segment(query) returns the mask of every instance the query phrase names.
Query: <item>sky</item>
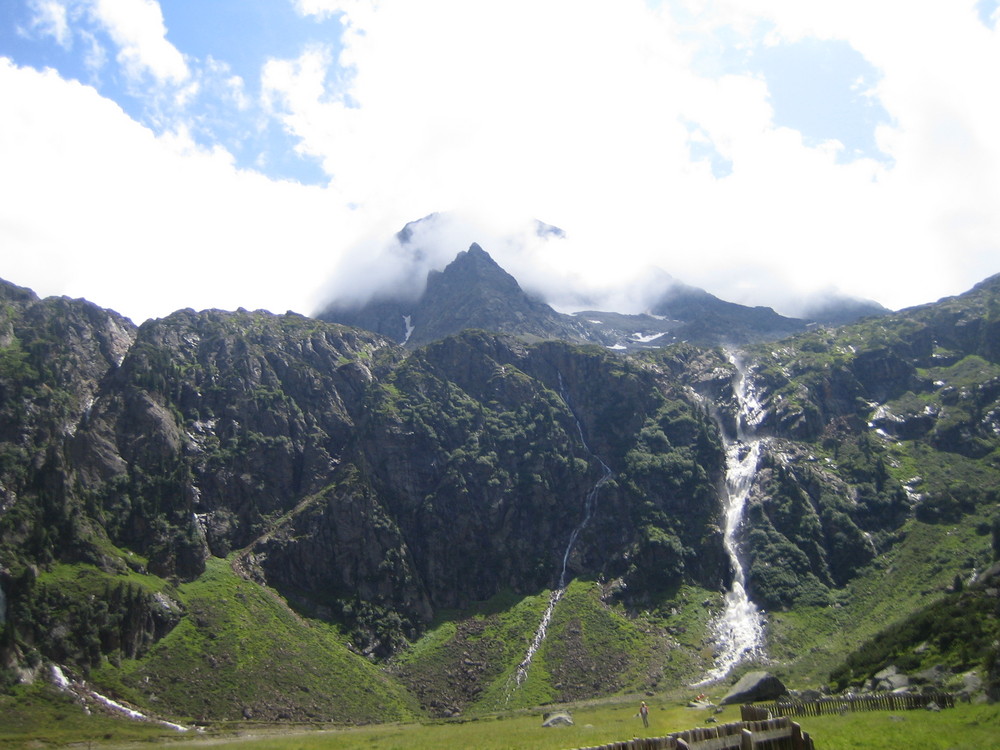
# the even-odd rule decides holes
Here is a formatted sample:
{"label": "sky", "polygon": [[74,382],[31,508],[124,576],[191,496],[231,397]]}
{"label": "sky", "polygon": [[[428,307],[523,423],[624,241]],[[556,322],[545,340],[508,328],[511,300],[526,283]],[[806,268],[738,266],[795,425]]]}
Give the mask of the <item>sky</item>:
{"label": "sky", "polygon": [[[562,310],[588,307],[641,313],[665,273],[726,299],[795,314],[815,296],[833,293],[873,299],[895,310],[960,293],[1000,270],[1000,5],[997,0],[613,0],[4,0],[0,23],[0,277],[40,294],[83,297],[141,322],[182,308],[255,309],[313,314],[331,300],[354,301],[419,288],[427,274],[476,241],[533,293]],[[432,214],[402,246],[395,235],[405,224]]]}

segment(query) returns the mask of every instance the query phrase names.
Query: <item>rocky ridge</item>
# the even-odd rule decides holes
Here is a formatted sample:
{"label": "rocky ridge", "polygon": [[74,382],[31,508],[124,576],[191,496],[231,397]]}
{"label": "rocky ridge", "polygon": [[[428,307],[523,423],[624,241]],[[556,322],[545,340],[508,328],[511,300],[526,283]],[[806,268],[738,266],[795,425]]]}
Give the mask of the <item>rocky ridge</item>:
{"label": "rocky ridge", "polygon": [[[691,625],[681,600],[688,589],[717,592],[729,584],[717,493],[724,473],[723,442],[735,435],[734,367],[721,350],[682,344],[626,357],[605,348],[472,330],[406,350],[383,335],[294,315],[187,310],[138,326],[82,300],[41,299],[5,283],[0,286],[0,587],[5,605],[0,651],[7,676],[48,659],[90,670],[109,660],[144,660],[181,625],[199,627],[181,592],[228,558],[232,570],[276,593],[302,617],[333,623],[349,634],[349,650],[377,661],[406,652],[436,620],[506,595],[523,602],[556,585],[564,555],[570,579],[601,582],[600,597],[578,605],[598,619],[560,617],[549,699],[598,695],[609,685],[654,685],[668,657],[620,650],[621,633],[654,640],[678,659]],[[895,565],[920,534],[941,544],[937,565],[910,561],[927,579],[915,585],[910,606],[934,600],[941,580],[987,562],[990,546],[980,533],[1000,499],[1000,467],[997,463],[1000,363],[997,305],[1000,277],[993,277],[965,295],[836,330],[818,330],[743,352],[766,416],[758,428],[766,443],[750,497],[744,546],[751,594],[780,625],[780,612],[808,606],[851,611],[853,584],[879,565]],[[505,666],[519,659],[518,649],[480,638],[475,623],[456,619],[468,656],[415,662],[401,671],[426,711],[454,711],[494,698]],[[464,687],[447,700],[422,689],[440,669],[461,669]],[[557,660],[559,642],[601,654],[592,666]],[[602,475],[602,463],[612,471],[586,524],[582,500]],[[661,621],[631,621],[615,609],[662,612]],[[965,542],[957,551],[946,547],[952,526]],[[686,669],[705,663],[692,649]],[[580,677],[594,667],[602,684]],[[486,263],[471,250],[463,262]]]}
{"label": "rocky ridge", "polygon": [[[648,313],[633,315],[589,310],[571,315],[559,313],[543,301],[533,298],[476,243],[440,271],[429,271],[424,289],[414,300],[404,296],[377,297],[362,304],[335,300],[316,315],[319,319],[372,330],[412,349],[467,329],[480,329],[512,334],[528,340],[560,340],[578,343],[591,343],[622,350],[655,349],[685,340],[707,346],[722,343],[733,345],[778,339],[807,329],[809,321],[785,317],[766,307],[750,307],[724,301],[701,289],[680,283],[666,275]],[[879,314],[879,306],[859,303],[853,307],[843,304],[822,316],[851,320],[863,314]]]}

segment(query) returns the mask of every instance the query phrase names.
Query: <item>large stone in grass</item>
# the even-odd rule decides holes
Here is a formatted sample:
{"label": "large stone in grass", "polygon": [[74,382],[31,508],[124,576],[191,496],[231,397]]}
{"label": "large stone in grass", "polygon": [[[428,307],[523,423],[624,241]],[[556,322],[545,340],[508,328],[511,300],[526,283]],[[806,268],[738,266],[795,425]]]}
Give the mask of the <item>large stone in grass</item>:
{"label": "large stone in grass", "polygon": [[893,664],[876,673],[870,682],[870,689],[874,692],[891,692],[901,690],[909,687],[910,683],[910,677],[903,673]]}
{"label": "large stone in grass", "polygon": [[543,727],[568,726],[572,726],[574,723],[571,714],[565,711],[559,711],[557,712],[551,712],[543,714]]}
{"label": "large stone in grass", "polygon": [[755,671],[746,674],[734,685],[720,703],[720,705],[751,703],[759,701],[774,700],[786,694],[787,690],[782,681],[767,671]]}

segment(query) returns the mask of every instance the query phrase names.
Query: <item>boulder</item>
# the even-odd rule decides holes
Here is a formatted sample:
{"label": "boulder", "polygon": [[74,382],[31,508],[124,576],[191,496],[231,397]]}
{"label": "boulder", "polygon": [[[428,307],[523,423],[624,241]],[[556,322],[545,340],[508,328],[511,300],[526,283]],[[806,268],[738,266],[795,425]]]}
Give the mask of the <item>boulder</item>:
{"label": "boulder", "polygon": [[727,705],[739,703],[751,703],[757,701],[774,700],[786,694],[787,690],[781,680],[766,671],[755,671],[746,674],[734,685],[720,703],[720,705]]}
{"label": "boulder", "polygon": [[982,679],[976,672],[973,671],[962,674],[963,686],[963,690],[971,694],[979,693],[983,690],[984,684]]}
{"label": "boulder", "polygon": [[910,679],[908,675],[901,673],[896,666],[892,665],[876,673],[870,682],[870,689],[874,692],[891,692],[903,690],[909,687],[910,683]]}
{"label": "boulder", "polygon": [[953,673],[942,665],[937,665],[912,675],[912,681],[917,684],[936,687],[940,688]]}
{"label": "boulder", "polygon": [[568,726],[572,726],[574,722],[570,713],[565,711],[558,711],[556,712],[550,712],[543,714],[543,727]]}

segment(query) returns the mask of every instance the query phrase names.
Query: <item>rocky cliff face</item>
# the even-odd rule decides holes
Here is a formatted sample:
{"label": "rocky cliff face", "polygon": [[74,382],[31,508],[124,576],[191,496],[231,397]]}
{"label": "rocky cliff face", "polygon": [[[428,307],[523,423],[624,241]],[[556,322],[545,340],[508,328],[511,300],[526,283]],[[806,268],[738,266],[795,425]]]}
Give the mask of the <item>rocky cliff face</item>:
{"label": "rocky cliff face", "polygon": [[[120,362],[101,359],[72,370],[78,377],[95,370],[100,375],[81,390],[87,400],[58,435],[46,434],[45,448],[53,457],[26,475],[21,487],[32,510],[51,501],[44,481],[57,486],[61,511],[87,528],[58,533],[38,515],[18,526],[5,514],[4,538],[12,546],[33,534],[45,540],[34,556],[59,560],[69,539],[82,559],[114,567],[103,550],[109,544],[138,556],[134,568],[168,579],[191,580],[201,575],[207,558],[238,552],[236,564],[243,573],[273,586],[306,611],[354,626],[359,647],[385,656],[443,608],[463,607],[507,589],[527,593],[557,584],[571,534],[581,532],[566,561],[568,575],[618,576],[635,585],[635,595],[672,577],[689,575],[710,585],[726,577],[714,524],[718,512],[711,477],[720,471],[713,423],[654,367],[632,365],[602,350],[580,351],[561,343],[531,346],[498,335],[471,333],[434,344],[409,356],[379,336],[295,316],[182,311],[139,327]],[[603,474],[602,461],[616,476],[598,494],[592,520],[585,500]],[[650,461],[647,456],[671,446],[676,441],[676,464]],[[697,524],[668,520],[682,509]],[[678,468],[704,482],[670,476]],[[62,342],[72,353],[80,350],[73,338]]]}
{"label": "rocky cliff face", "polygon": [[[608,595],[632,608],[657,605],[684,584],[722,591],[732,576],[723,546],[720,493],[726,469],[724,443],[736,436],[736,370],[723,351],[683,344],[629,357],[598,347],[470,330],[408,351],[381,335],[294,315],[186,310],[139,326],[81,300],[39,299],[26,290],[3,284],[0,335],[0,582],[5,602],[1,648],[8,666],[41,657],[85,665],[141,654],[186,616],[183,606],[144,581],[194,581],[209,561],[226,557],[241,576],[268,585],[302,613],[343,625],[358,652],[383,658],[417,637],[434,617],[502,594],[533,595],[571,578],[609,582]],[[837,330],[824,329],[744,351],[747,375],[763,407],[757,434],[765,439],[741,538],[752,598],[768,610],[832,604],[863,569],[898,544],[910,520],[939,524],[986,511],[1000,496],[1000,378],[999,277],[959,297]],[[91,574],[127,576],[132,588],[87,583]],[[462,263],[490,272],[486,260],[471,250]]]}

